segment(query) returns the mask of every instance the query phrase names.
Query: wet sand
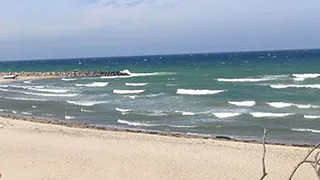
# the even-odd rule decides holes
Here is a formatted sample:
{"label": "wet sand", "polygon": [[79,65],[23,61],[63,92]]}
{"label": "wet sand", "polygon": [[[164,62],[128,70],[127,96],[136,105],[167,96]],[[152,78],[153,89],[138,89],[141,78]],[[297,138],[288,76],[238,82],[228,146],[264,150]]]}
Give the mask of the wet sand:
{"label": "wet sand", "polygon": [[[260,179],[262,172],[261,158],[262,158],[262,144],[209,139],[177,137],[119,131],[106,131],[94,129],[70,127],[59,125],[24,121],[1,117],[0,122],[0,172],[3,180],[66,179],[84,180],[109,179],[181,179],[185,180],[192,179],[198,180],[211,179]],[[287,179],[295,165],[307,154],[308,148],[274,145],[267,145],[266,163],[268,175],[266,179]],[[305,165],[298,172],[295,179],[317,179],[310,165]]]}

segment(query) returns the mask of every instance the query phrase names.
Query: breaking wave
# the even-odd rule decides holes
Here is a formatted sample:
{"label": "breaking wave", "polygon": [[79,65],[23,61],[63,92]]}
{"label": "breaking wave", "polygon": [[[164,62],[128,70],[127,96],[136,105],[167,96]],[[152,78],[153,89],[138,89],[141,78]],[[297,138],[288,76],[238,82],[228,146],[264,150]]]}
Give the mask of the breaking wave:
{"label": "breaking wave", "polygon": [[294,113],[276,113],[260,112],[252,112],[254,113],[249,113],[254,117],[258,118],[271,117],[284,117],[294,115]]}
{"label": "breaking wave", "polygon": [[306,74],[293,74],[291,75],[295,78],[292,78],[296,81],[304,81],[305,79],[309,79],[316,78],[320,77],[320,74],[316,73],[308,73]]}
{"label": "breaking wave", "polygon": [[223,92],[225,92],[225,90],[209,90],[203,89],[205,90],[195,89],[178,89],[177,92],[177,94],[192,95],[208,95],[217,94]]}
{"label": "breaking wave", "polygon": [[28,112],[21,112],[21,114],[26,115],[32,115],[32,113]]}
{"label": "breaking wave", "polygon": [[177,73],[169,72],[160,72],[144,73],[131,73],[129,70],[125,69],[127,70],[122,70],[121,73],[124,73],[129,75],[127,76],[102,76],[101,78],[109,79],[120,78],[127,78],[136,77],[153,76],[157,76],[172,75]]}
{"label": "breaking wave", "polygon": [[131,122],[124,120],[122,120],[118,119],[117,122],[121,124],[126,124],[132,126],[145,126],[150,127],[157,126],[159,125],[149,124],[137,122]]}
{"label": "breaking wave", "polygon": [[186,116],[193,116],[197,113],[190,112],[180,111],[174,111],[177,113],[181,113],[181,115]]}
{"label": "breaking wave", "polygon": [[94,83],[86,84],[75,84],[76,86],[81,87],[104,87],[108,85],[108,82],[92,82]]}
{"label": "breaking wave", "polygon": [[144,86],[150,84],[148,83],[125,83],[126,86]]}
{"label": "breaking wave", "polygon": [[65,116],[65,119],[69,120],[74,119],[76,119],[76,117],[72,116]]}
{"label": "breaking wave", "polygon": [[115,110],[119,112],[129,112],[133,110],[131,109],[126,109],[116,108]]}
{"label": "breaking wave", "polygon": [[278,89],[293,88],[307,88],[320,89],[320,84],[303,85],[287,84],[287,85],[285,84],[277,84],[273,85],[270,85],[271,88]]}
{"label": "breaking wave", "polygon": [[169,127],[178,128],[195,128],[198,126],[194,126],[182,125],[169,125]]}
{"label": "breaking wave", "polygon": [[278,102],[270,102],[266,104],[270,105],[269,106],[277,108],[284,108],[289,107],[293,105],[292,103]]}
{"label": "breaking wave", "polygon": [[239,116],[242,114],[240,113],[211,113],[218,118],[229,118]]}
{"label": "breaking wave", "polygon": [[23,81],[23,83],[27,84],[31,84],[33,82],[29,81]]}
{"label": "breaking wave", "polygon": [[74,81],[79,79],[77,78],[63,78],[60,80],[65,81]]}
{"label": "breaking wave", "polygon": [[139,94],[144,92],[146,90],[113,90],[113,93],[116,94]]}
{"label": "breaking wave", "polygon": [[81,112],[85,112],[88,113],[93,112],[95,111],[91,110],[81,109]]}
{"label": "breaking wave", "polygon": [[30,90],[42,92],[46,92],[57,93],[65,93],[69,91],[69,90],[54,89],[45,89],[31,88],[27,88]]}
{"label": "breaking wave", "polygon": [[29,101],[46,101],[48,100],[42,99],[29,98],[17,97],[3,97],[6,99],[16,100]]}
{"label": "breaking wave", "polygon": [[301,132],[309,132],[316,133],[320,133],[320,130],[312,129],[298,128],[294,128],[291,130]]}
{"label": "breaking wave", "polygon": [[29,92],[21,91],[12,90],[4,89],[0,88],[0,91],[8,92],[12,92],[25,94],[30,95],[40,96],[51,97],[74,97],[80,95],[76,93],[72,94],[54,94],[38,93]]}
{"label": "breaking wave", "polygon": [[250,107],[255,105],[257,103],[254,101],[240,101],[238,102],[234,101],[230,101],[227,103],[238,106]]}
{"label": "breaking wave", "polygon": [[107,103],[110,101],[67,101],[67,103],[81,106],[94,106],[94,105]]}
{"label": "breaking wave", "polygon": [[309,119],[320,119],[320,116],[310,115],[304,115],[304,118]]}

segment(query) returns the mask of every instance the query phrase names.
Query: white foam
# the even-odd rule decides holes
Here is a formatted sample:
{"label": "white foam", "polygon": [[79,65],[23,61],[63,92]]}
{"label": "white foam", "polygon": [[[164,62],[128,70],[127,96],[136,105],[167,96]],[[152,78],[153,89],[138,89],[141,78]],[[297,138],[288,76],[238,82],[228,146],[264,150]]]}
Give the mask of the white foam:
{"label": "white foam", "polygon": [[198,126],[194,126],[182,125],[169,125],[169,127],[178,128],[194,128]]}
{"label": "white foam", "polygon": [[34,109],[38,107],[33,105],[32,108],[34,108]]}
{"label": "white foam", "polygon": [[114,110],[121,112],[129,112],[133,110],[131,109],[125,109],[117,108]]}
{"label": "white foam", "polygon": [[48,100],[42,99],[29,98],[17,97],[3,97],[6,99],[16,100],[29,101],[46,101]]}
{"label": "white foam", "polygon": [[13,110],[11,112],[15,114],[17,114],[17,111]]}
{"label": "white foam", "polygon": [[65,116],[65,119],[69,120],[74,119],[76,119],[76,117],[72,116]]}
{"label": "white foam", "polygon": [[166,84],[166,86],[170,87],[174,87],[179,85],[177,84]]}
{"label": "white foam", "polygon": [[277,113],[261,112],[252,112],[254,113],[249,113],[254,117],[258,118],[271,117],[284,117],[294,115],[294,113]]}
{"label": "white foam", "polygon": [[81,87],[104,87],[108,85],[108,82],[92,82],[94,83],[86,84],[75,84],[76,86]]}
{"label": "white foam", "polygon": [[67,103],[81,106],[92,106],[100,104],[108,103],[110,101],[69,101],[68,99]]}
{"label": "white foam", "polygon": [[277,84],[273,85],[270,85],[271,88],[278,89],[293,88],[307,88],[320,89],[320,84],[303,85],[289,84],[285,85],[287,84]]}
{"label": "white foam", "polygon": [[312,129],[297,128],[296,128],[291,129],[294,131],[305,132],[319,133],[320,133],[320,130]]}
{"label": "white foam", "polygon": [[304,81],[306,79],[315,78],[320,77],[320,74],[316,73],[309,73],[305,74],[293,74],[291,75],[295,78],[292,78],[296,81]]}
{"label": "white foam", "polygon": [[178,89],[177,92],[177,94],[192,95],[210,95],[217,94],[222,92],[226,92],[223,90],[210,90],[202,89],[204,90],[198,89]]}
{"label": "white foam", "polygon": [[81,109],[81,112],[85,112],[88,113],[93,112],[95,111],[91,110]]}
{"label": "white foam", "polygon": [[113,90],[113,93],[116,94],[139,94],[144,92],[146,90]]}
{"label": "white foam", "polygon": [[284,108],[292,106],[292,104],[291,103],[279,102],[270,102],[266,104],[269,104],[267,105],[277,108]]}
{"label": "white foam", "polygon": [[76,93],[72,94],[49,94],[41,93],[37,93],[23,92],[24,94],[33,95],[39,96],[52,97],[74,97],[80,95]]}
{"label": "white foam", "polygon": [[320,119],[320,116],[310,115],[304,115],[304,118],[309,119]]}
{"label": "white foam", "polygon": [[320,106],[308,104],[304,105],[305,104],[293,104],[293,106],[297,106],[295,107],[303,109],[315,108],[319,108]]}
{"label": "white foam", "polygon": [[164,112],[159,110],[153,110],[155,111],[151,111],[151,113],[144,114],[144,115],[151,116],[167,116],[169,115]]}
{"label": "white foam", "polygon": [[69,90],[55,89],[45,89],[31,88],[27,88],[30,90],[42,92],[46,92],[57,93],[65,93],[69,91]]}
{"label": "white foam", "polygon": [[144,86],[148,85],[148,83],[125,83],[126,86]]}
{"label": "white foam", "polygon": [[255,105],[257,103],[254,101],[238,101],[240,102],[233,101],[229,101],[228,103],[233,105],[240,106],[250,107]]}
{"label": "white foam", "polygon": [[146,127],[158,126],[156,125],[143,123],[135,122],[130,122],[125,120],[121,120],[119,118],[117,122],[121,124],[126,124],[132,126],[148,126]]}
{"label": "white foam", "polygon": [[32,115],[32,113],[28,112],[21,112],[21,114],[26,115]]}
{"label": "white foam", "polygon": [[174,111],[177,113],[181,113],[181,115],[186,116],[193,116],[196,114],[192,112],[178,111]]}
{"label": "white foam", "polygon": [[241,113],[232,113],[228,112],[230,113],[227,112],[225,113],[214,113],[212,114],[218,118],[228,118],[235,117],[241,115]]}
{"label": "white foam", "polygon": [[31,84],[33,82],[29,81],[23,81],[23,83],[27,84]]}
{"label": "white foam", "polygon": [[265,77],[267,78],[236,78],[230,79],[222,78],[218,78],[217,81],[222,82],[258,82],[267,81],[276,80],[276,78],[271,78]]}
{"label": "white foam", "polygon": [[63,78],[60,80],[65,81],[74,81],[79,79],[77,78]]}

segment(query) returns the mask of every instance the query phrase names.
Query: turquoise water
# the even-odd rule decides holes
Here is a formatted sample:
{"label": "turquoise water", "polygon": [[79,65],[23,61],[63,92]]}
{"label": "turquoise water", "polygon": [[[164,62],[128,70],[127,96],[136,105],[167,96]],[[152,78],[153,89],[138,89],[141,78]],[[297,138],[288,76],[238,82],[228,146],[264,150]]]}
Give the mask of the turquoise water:
{"label": "turquoise water", "polygon": [[73,122],[85,122],[102,126],[114,126],[119,127],[210,135],[223,135],[246,139],[256,139],[261,137],[264,128],[269,128],[269,139],[276,142],[297,143],[317,143],[320,139],[320,50],[296,50],[290,51],[252,52],[232,53],[198,54],[102,58],[70,59],[0,62],[0,71],[81,71],[86,70],[109,71],[122,70],[131,72],[131,76],[127,78],[114,77],[80,78],[62,78],[6,83],[0,84],[0,111],[27,116],[37,116],[58,119],[62,119]]}

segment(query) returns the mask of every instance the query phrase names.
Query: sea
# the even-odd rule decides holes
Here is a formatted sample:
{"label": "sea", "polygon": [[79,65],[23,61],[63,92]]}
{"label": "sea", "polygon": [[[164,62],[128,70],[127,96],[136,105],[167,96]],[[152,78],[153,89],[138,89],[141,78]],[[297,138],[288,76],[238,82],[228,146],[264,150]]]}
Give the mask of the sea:
{"label": "sea", "polygon": [[121,71],[129,73],[129,77],[104,77],[58,78],[9,82],[0,84],[0,112],[8,114],[65,120],[69,122],[82,123],[87,123],[98,126],[138,129],[149,131],[176,132],[190,135],[205,136],[226,136],[238,139],[251,140],[258,140],[262,138],[264,128],[268,128],[268,141],[282,143],[315,144],[320,141],[320,50],[287,50],[282,51],[240,52],[193,54],[163,55],[122,57],[81,58],[67,59],[11,61],[0,61],[0,70],[5,72],[38,71]]}

